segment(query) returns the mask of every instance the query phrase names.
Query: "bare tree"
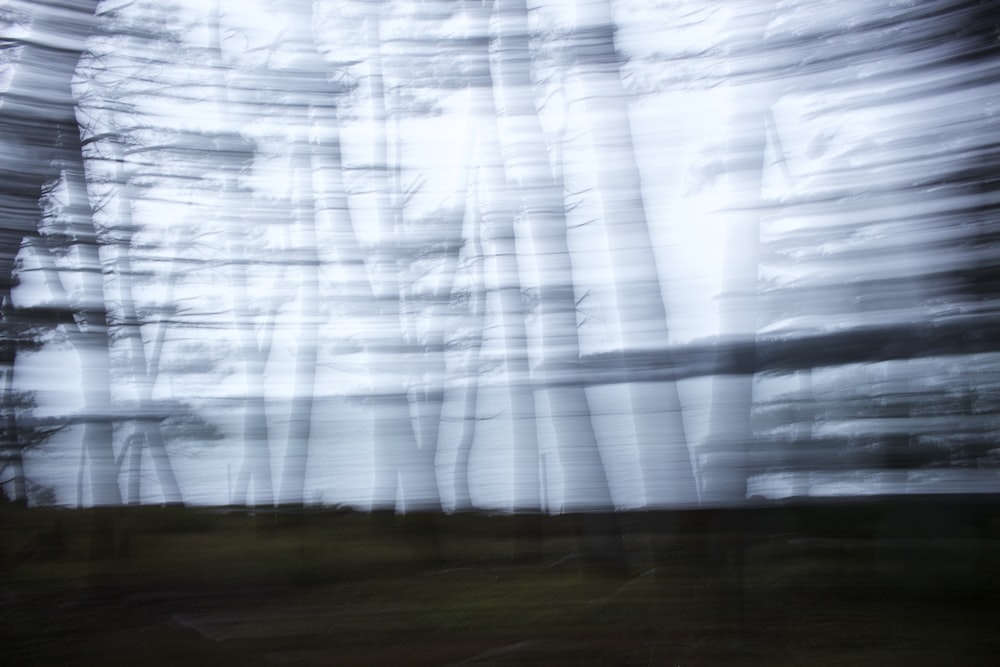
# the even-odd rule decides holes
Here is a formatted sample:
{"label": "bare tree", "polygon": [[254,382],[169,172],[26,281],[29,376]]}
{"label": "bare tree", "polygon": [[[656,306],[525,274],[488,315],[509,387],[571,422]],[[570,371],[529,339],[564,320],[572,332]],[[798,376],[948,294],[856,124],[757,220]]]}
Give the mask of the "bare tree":
{"label": "bare tree", "polygon": [[[518,242],[531,247],[532,255],[518,253],[518,273],[532,275],[537,302],[535,314],[537,330],[532,370],[538,417],[550,422],[562,468],[564,491],[563,507],[566,511],[605,510],[612,508],[612,498],[594,430],[583,380],[557,386],[551,379],[565,372],[578,377],[579,349],[572,260],[567,244],[563,189],[553,174],[534,100],[526,6],[523,0],[498,0],[495,5],[490,49],[496,112],[499,122],[507,178],[520,200],[519,220],[515,227]],[[531,263],[530,267],[521,266],[522,261]]]}
{"label": "bare tree", "polygon": [[[113,505],[121,502],[113,449],[108,324],[103,281],[103,266],[87,183],[72,84],[77,65],[93,28],[95,0],[68,1],[53,0],[39,3],[32,8],[31,36],[24,44],[15,78],[4,99],[4,125],[19,134],[8,147],[15,176],[5,190],[13,205],[20,233],[37,233],[27,227],[28,202],[46,197],[53,207],[63,212],[64,223],[56,236],[43,232],[32,243],[42,263],[46,266],[53,299],[73,312],[73,324],[65,328],[80,356],[84,430],[83,445],[90,465],[92,504]],[[66,289],[51,257],[54,251],[73,258],[78,269],[72,279],[77,283],[72,291]]]}

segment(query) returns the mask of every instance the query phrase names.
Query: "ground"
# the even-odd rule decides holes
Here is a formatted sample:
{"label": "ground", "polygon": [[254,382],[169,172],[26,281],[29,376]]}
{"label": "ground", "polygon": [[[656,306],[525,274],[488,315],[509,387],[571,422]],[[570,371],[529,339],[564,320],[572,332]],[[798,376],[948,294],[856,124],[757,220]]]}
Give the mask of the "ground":
{"label": "ground", "polygon": [[593,517],[376,516],[330,511],[268,513],[124,507],[107,511],[5,510],[1,511],[0,662],[13,665],[628,665],[994,665],[1000,644],[996,630],[1000,608],[1000,550],[993,500],[884,501],[726,512],[647,513]]}

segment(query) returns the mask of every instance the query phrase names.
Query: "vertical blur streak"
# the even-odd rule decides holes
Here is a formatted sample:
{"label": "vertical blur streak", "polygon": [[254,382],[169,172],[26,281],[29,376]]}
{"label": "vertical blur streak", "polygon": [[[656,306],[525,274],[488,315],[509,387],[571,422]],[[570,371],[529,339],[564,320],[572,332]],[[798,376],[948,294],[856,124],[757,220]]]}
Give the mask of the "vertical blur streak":
{"label": "vertical blur streak", "polygon": [[[765,116],[771,103],[769,85],[765,83],[736,85],[734,108],[726,141],[726,165],[732,193],[730,206],[733,210],[727,221],[719,329],[721,340],[753,340],[758,328],[757,292],[759,279],[758,264],[760,237],[760,206],[766,145]],[[707,505],[737,505],[745,501],[748,454],[753,449],[753,430],[751,420],[753,405],[753,376],[720,374],[713,377],[709,431],[703,450],[702,481],[702,500]],[[754,1],[733,5],[728,27],[731,50],[752,68],[764,55],[763,41],[764,31],[772,15],[769,3]],[[738,359],[737,364],[752,368],[753,346],[740,353],[751,358],[748,365]]]}
{"label": "vertical blur streak", "polygon": [[[141,500],[141,463],[143,447],[147,448],[154,463],[165,504],[181,504],[183,499],[164,441],[160,421],[165,415],[156,414],[153,391],[158,375],[166,325],[162,322],[158,323],[151,352],[146,354],[134,292],[135,274],[131,260],[134,231],[132,212],[133,203],[136,198],[131,190],[120,153],[122,147],[114,140],[116,173],[114,180],[118,187],[119,207],[119,226],[111,231],[116,247],[116,275],[118,280],[122,335],[128,343],[129,373],[137,394],[137,420],[132,436],[128,441],[133,449],[128,498],[129,504],[139,504]],[[174,279],[172,268],[168,280],[172,286]]]}
{"label": "vertical blur streak", "polygon": [[[23,131],[30,137],[25,158],[37,162],[25,164],[24,173],[47,181],[52,190],[62,184],[63,196],[61,204],[67,225],[60,250],[74,253],[80,268],[77,287],[66,289],[54,266],[48,265],[50,287],[54,289],[53,300],[72,309],[75,321],[69,336],[79,355],[83,396],[83,445],[90,471],[91,500],[94,505],[120,504],[122,500],[113,448],[113,425],[107,312],[105,305],[103,266],[97,245],[98,239],[88,190],[72,85],[74,74],[92,27],[97,0],[82,0],[78,2],[42,2],[34,7],[32,29],[35,38],[22,52],[24,67],[19,67],[19,80],[12,84],[5,97],[3,113],[21,117]],[[20,182],[24,176],[19,176],[13,187],[23,187],[22,196],[39,200],[44,192]],[[46,239],[39,242],[43,254],[56,249],[57,241]],[[40,105],[35,96],[40,92],[48,96]]]}
{"label": "vertical blur streak", "polygon": [[[364,25],[364,41],[367,52],[369,119],[374,128],[371,175],[375,201],[374,212],[377,235],[374,264],[371,274],[378,317],[377,330],[370,333],[369,357],[374,371],[373,437],[375,474],[372,506],[378,509],[395,508],[397,496],[402,499],[401,511],[441,509],[434,468],[434,442],[422,447],[411,415],[408,386],[412,380],[416,343],[403,336],[402,287],[400,280],[405,249],[401,223],[400,192],[394,190],[388,171],[392,163],[388,143],[388,123],[382,66],[380,29],[382,5],[373,3],[365,8]],[[355,219],[356,233],[359,221]]]}
{"label": "vertical blur streak", "polygon": [[[222,115],[227,121],[227,127],[215,136],[215,146],[223,156],[236,158],[223,164],[221,195],[227,238],[233,316],[244,375],[242,441],[243,457],[232,485],[230,502],[234,504],[267,507],[273,506],[276,500],[274,487],[266,394],[266,371],[271,354],[278,308],[272,304],[264,304],[260,325],[255,315],[255,297],[260,300],[261,295],[251,294],[253,285],[249,269],[254,259],[251,241],[255,229],[249,224],[252,213],[242,206],[243,191],[239,179],[240,173],[252,155],[251,150],[243,138],[235,132],[226,132],[234,119],[237,106],[231,98],[225,78],[225,59],[222,53],[219,16],[220,8],[217,2],[210,9],[213,13],[209,26],[209,41],[210,73],[221,97]],[[254,492],[250,497],[251,484]]]}
{"label": "vertical blur streak", "polygon": [[[419,450],[417,454],[423,476],[428,472],[428,463],[434,459],[439,445],[447,368],[444,350],[444,344],[448,322],[447,311],[452,293],[456,286],[468,192],[460,204],[437,212],[438,219],[429,223],[444,225],[443,233],[435,238],[438,246],[443,248],[438,267],[437,286],[425,289],[425,294],[415,294],[412,286],[419,282],[422,267],[417,257],[412,263],[408,320],[412,329],[416,327],[415,320],[421,317],[427,320],[426,330],[422,336],[414,331],[407,334],[411,343],[422,343],[414,380],[416,385],[411,401],[417,428]],[[465,173],[472,173],[467,164],[461,164]],[[467,146],[473,143],[475,137],[468,137],[465,142]],[[411,234],[419,236],[424,230],[416,229]]]}
{"label": "vertical blur streak", "polygon": [[64,127],[65,166],[63,175],[66,181],[67,210],[70,216],[72,245],[81,266],[79,298],[70,300],[76,312],[78,329],[71,337],[80,355],[81,373],[85,416],[84,443],[91,468],[92,495],[95,505],[121,504],[121,496],[112,446],[113,436],[108,316],[105,303],[103,266],[97,243],[98,239],[86,183],[78,130],[75,123]]}
{"label": "vertical blur streak", "polygon": [[590,407],[581,381],[558,386],[548,379],[556,372],[577,372],[579,361],[575,296],[572,282],[574,269],[567,244],[562,186],[553,176],[538,116],[533,101],[526,5],[522,0],[496,0],[491,45],[494,93],[505,157],[506,176],[520,194],[523,218],[515,228],[518,234],[524,234],[533,251],[531,258],[538,282],[538,357],[532,370],[536,391],[537,418],[550,418],[562,470],[564,488],[563,509],[567,511],[605,510],[612,508],[611,493],[591,421]]}
{"label": "vertical blur streak", "polygon": [[[580,79],[583,98],[579,102],[589,123],[594,156],[595,183],[602,217],[599,222],[610,257],[609,279],[613,286],[618,312],[620,342],[623,350],[663,349],[668,345],[668,322],[660,285],[661,277],[647,223],[642,191],[643,182],[636,162],[628,101],[619,70],[621,58],[614,41],[615,28],[609,0],[590,0],[576,3],[577,25],[571,37],[574,69]],[[592,393],[620,392],[627,397],[625,405],[632,427],[613,437],[631,437],[637,446],[646,508],[697,504],[698,496],[676,383],[672,382],[648,383],[631,378],[623,365],[625,384],[593,388]],[[670,366],[670,352],[662,352],[663,364]]]}
{"label": "vertical blur streak", "polygon": [[[479,247],[480,283],[485,289],[487,264],[497,293],[495,319],[499,321],[499,336],[502,348],[505,385],[501,391],[509,411],[509,438],[513,470],[511,508],[516,512],[532,512],[547,507],[549,500],[542,495],[535,398],[527,383],[530,374],[527,330],[525,324],[526,312],[522,301],[515,222],[518,206],[516,192],[507,184],[493,96],[494,85],[490,69],[490,53],[488,47],[474,50],[470,78],[471,112],[478,122],[478,132],[473,196],[477,204],[477,228],[482,232],[482,243]],[[470,22],[470,34],[477,37],[488,37],[491,12],[489,4],[465,2],[465,10]],[[481,371],[477,366],[470,381],[479,384]],[[481,393],[488,400],[488,392]]]}
{"label": "vertical blur streak", "polygon": [[295,210],[298,226],[298,269],[300,273],[299,288],[300,316],[295,357],[290,420],[280,490],[281,505],[301,505],[305,502],[307,465],[312,422],[319,335],[319,259],[316,231],[316,210],[312,184],[314,172],[308,146],[295,146],[292,162],[296,185]]}
{"label": "vertical blur streak", "polygon": [[[237,218],[230,232],[230,252],[233,259],[231,281],[234,303],[233,308],[244,370],[243,458],[236,477],[232,502],[237,505],[272,506],[274,502],[271,451],[269,436],[265,390],[265,374],[273,340],[276,315],[275,309],[267,309],[258,334],[251,307],[247,266],[250,260],[245,237],[249,232]],[[248,493],[252,482],[254,492],[252,500]]]}
{"label": "vertical blur streak", "polygon": [[[7,283],[0,297],[0,325],[5,335],[0,342],[0,370],[4,376],[0,388],[0,460],[11,467],[11,491],[10,495],[0,486],[0,501],[11,501],[25,507],[28,501],[27,486],[24,463],[24,451],[25,445],[18,426],[15,401],[15,381],[14,374],[19,341],[14,329],[16,325],[13,321],[15,314],[11,296],[11,288]],[[5,271],[4,275],[8,275],[13,266],[5,268],[0,266],[0,271]]]}
{"label": "vertical blur streak", "polygon": [[[473,329],[459,344],[466,350],[459,361],[451,363],[458,368],[448,373],[442,395],[441,425],[438,429],[438,454],[444,454],[453,440],[455,452],[451,465],[451,477],[452,505],[456,511],[469,511],[475,508],[469,474],[470,460],[477,429],[477,409],[480,398],[480,370],[483,332],[485,292],[482,254],[481,229],[485,214],[481,215],[478,205],[469,208],[473,228],[467,242],[469,257],[463,257],[464,271],[468,273],[471,285],[467,302],[458,315]],[[477,199],[478,167],[474,162],[470,170],[472,192],[469,198]],[[451,410],[445,410],[445,403],[450,403]],[[457,421],[457,429],[452,425]]]}
{"label": "vertical blur streak", "polygon": [[326,119],[320,111],[324,94],[328,95],[324,64],[315,47],[312,12],[296,7],[285,8],[293,23],[286,33],[289,48],[295,49],[295,57],[285,72],[283,67],[272,73],[275,87],[287,89],[291,116],[300,129],[290,148],[289,170],[293,247],[290,262],[297,278],[299,310],[292,372],[289,422],[278,501],[281,505],[302,506],[306,500],[306,486],[315,397],[321,311],[320,290],[320,257],[317,232],[318,199],[315,188],[319,163],[309,138],[314,117]]}
{"label": "vertical blur streak", "polygon": [[[22,441],[18,432],[14,393],[14,374],[20,333],[11,292],[17,281],[15,270],[17,257],[25,237],[37,234],[40,221],[39,201],[44,183],[53,178],[51,161],[54,157],[58,116],[67,112],[67,101],[61,98],[69,84],[65,58],[60,58],[40,38],[20,49],[20,61],[8,79],[0,115],[0,145],[4,149],[0,164],[0,282],[3,298],[3,361],[4,365],[2,462],[12,468],[11,500],[26,504],[28,500]],[[51,74],[56,80],[55,110],[33,103],[32,95],[38,87],[46,88],[49,64],[56,65]],[[32,16],[36,36],[46,28],[46,11],[55,11],[49,7],[35,7]],[[35,115],[41,111],[56,118],[43,117],[39,123]],[[8,499],[5,491],[0,499]]]}
{"label": "vertical blur streak", "polygon": [[[516,511],[534,511],[548,505],[550,499],[543,497],[540,485],[539,454],[535,397],[526,384],[530,376],[528,342],[518,263],[518,249],[514,222],[516,214],[516,196],[506,184],[492,107],[492,100],[483,99],[483,103],[489,105],[481,143],[482,214],[485,229],[484,250],[493,260],[493,269],[497,282],[500,325],[507,384],[506,393],[510,408],[512,454],[514,458],[512,508]],[[481,99],[491,92],[479,91]]]}

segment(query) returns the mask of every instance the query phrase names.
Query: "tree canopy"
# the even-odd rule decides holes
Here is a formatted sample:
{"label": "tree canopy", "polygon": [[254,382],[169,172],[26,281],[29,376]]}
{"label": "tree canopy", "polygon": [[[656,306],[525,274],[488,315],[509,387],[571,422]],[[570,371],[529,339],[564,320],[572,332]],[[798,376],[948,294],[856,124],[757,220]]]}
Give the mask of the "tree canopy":
{"label": "tree canopy", "polygon": [[0,4],[0,369],[3,373],[0,481],[6,499],[39,503],[343,504],[378,509],[565,511],[742,503],[752,496],[992,490],[997,480],[998,332],[998,17],[988,3],[952,0],[860,2],[640,0],[524,1],[14,0]]}

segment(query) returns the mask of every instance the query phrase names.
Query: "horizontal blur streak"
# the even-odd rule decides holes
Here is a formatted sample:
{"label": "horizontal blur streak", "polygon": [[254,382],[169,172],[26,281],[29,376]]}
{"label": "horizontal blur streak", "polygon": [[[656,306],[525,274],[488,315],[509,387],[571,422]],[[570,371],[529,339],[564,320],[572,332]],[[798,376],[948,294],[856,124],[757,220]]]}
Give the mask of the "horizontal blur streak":
{"label": "horizontal blur streak", "polygon": [[[998,187],[997,18],[988,3],[948,0],[817,3],[745,0],[711,8],[707,3],[491,3],[236,0],[123,3],[44,0],[8,3],[0,22],[0,296],[2,371],[0,483],[5,498],[40,504],[162,503],[335,504],[398,510],[576,511],[743,503],[748,497],[979,491],[997,480],[1000,376]],[[80,440],[100,427],[105,455]]]}

